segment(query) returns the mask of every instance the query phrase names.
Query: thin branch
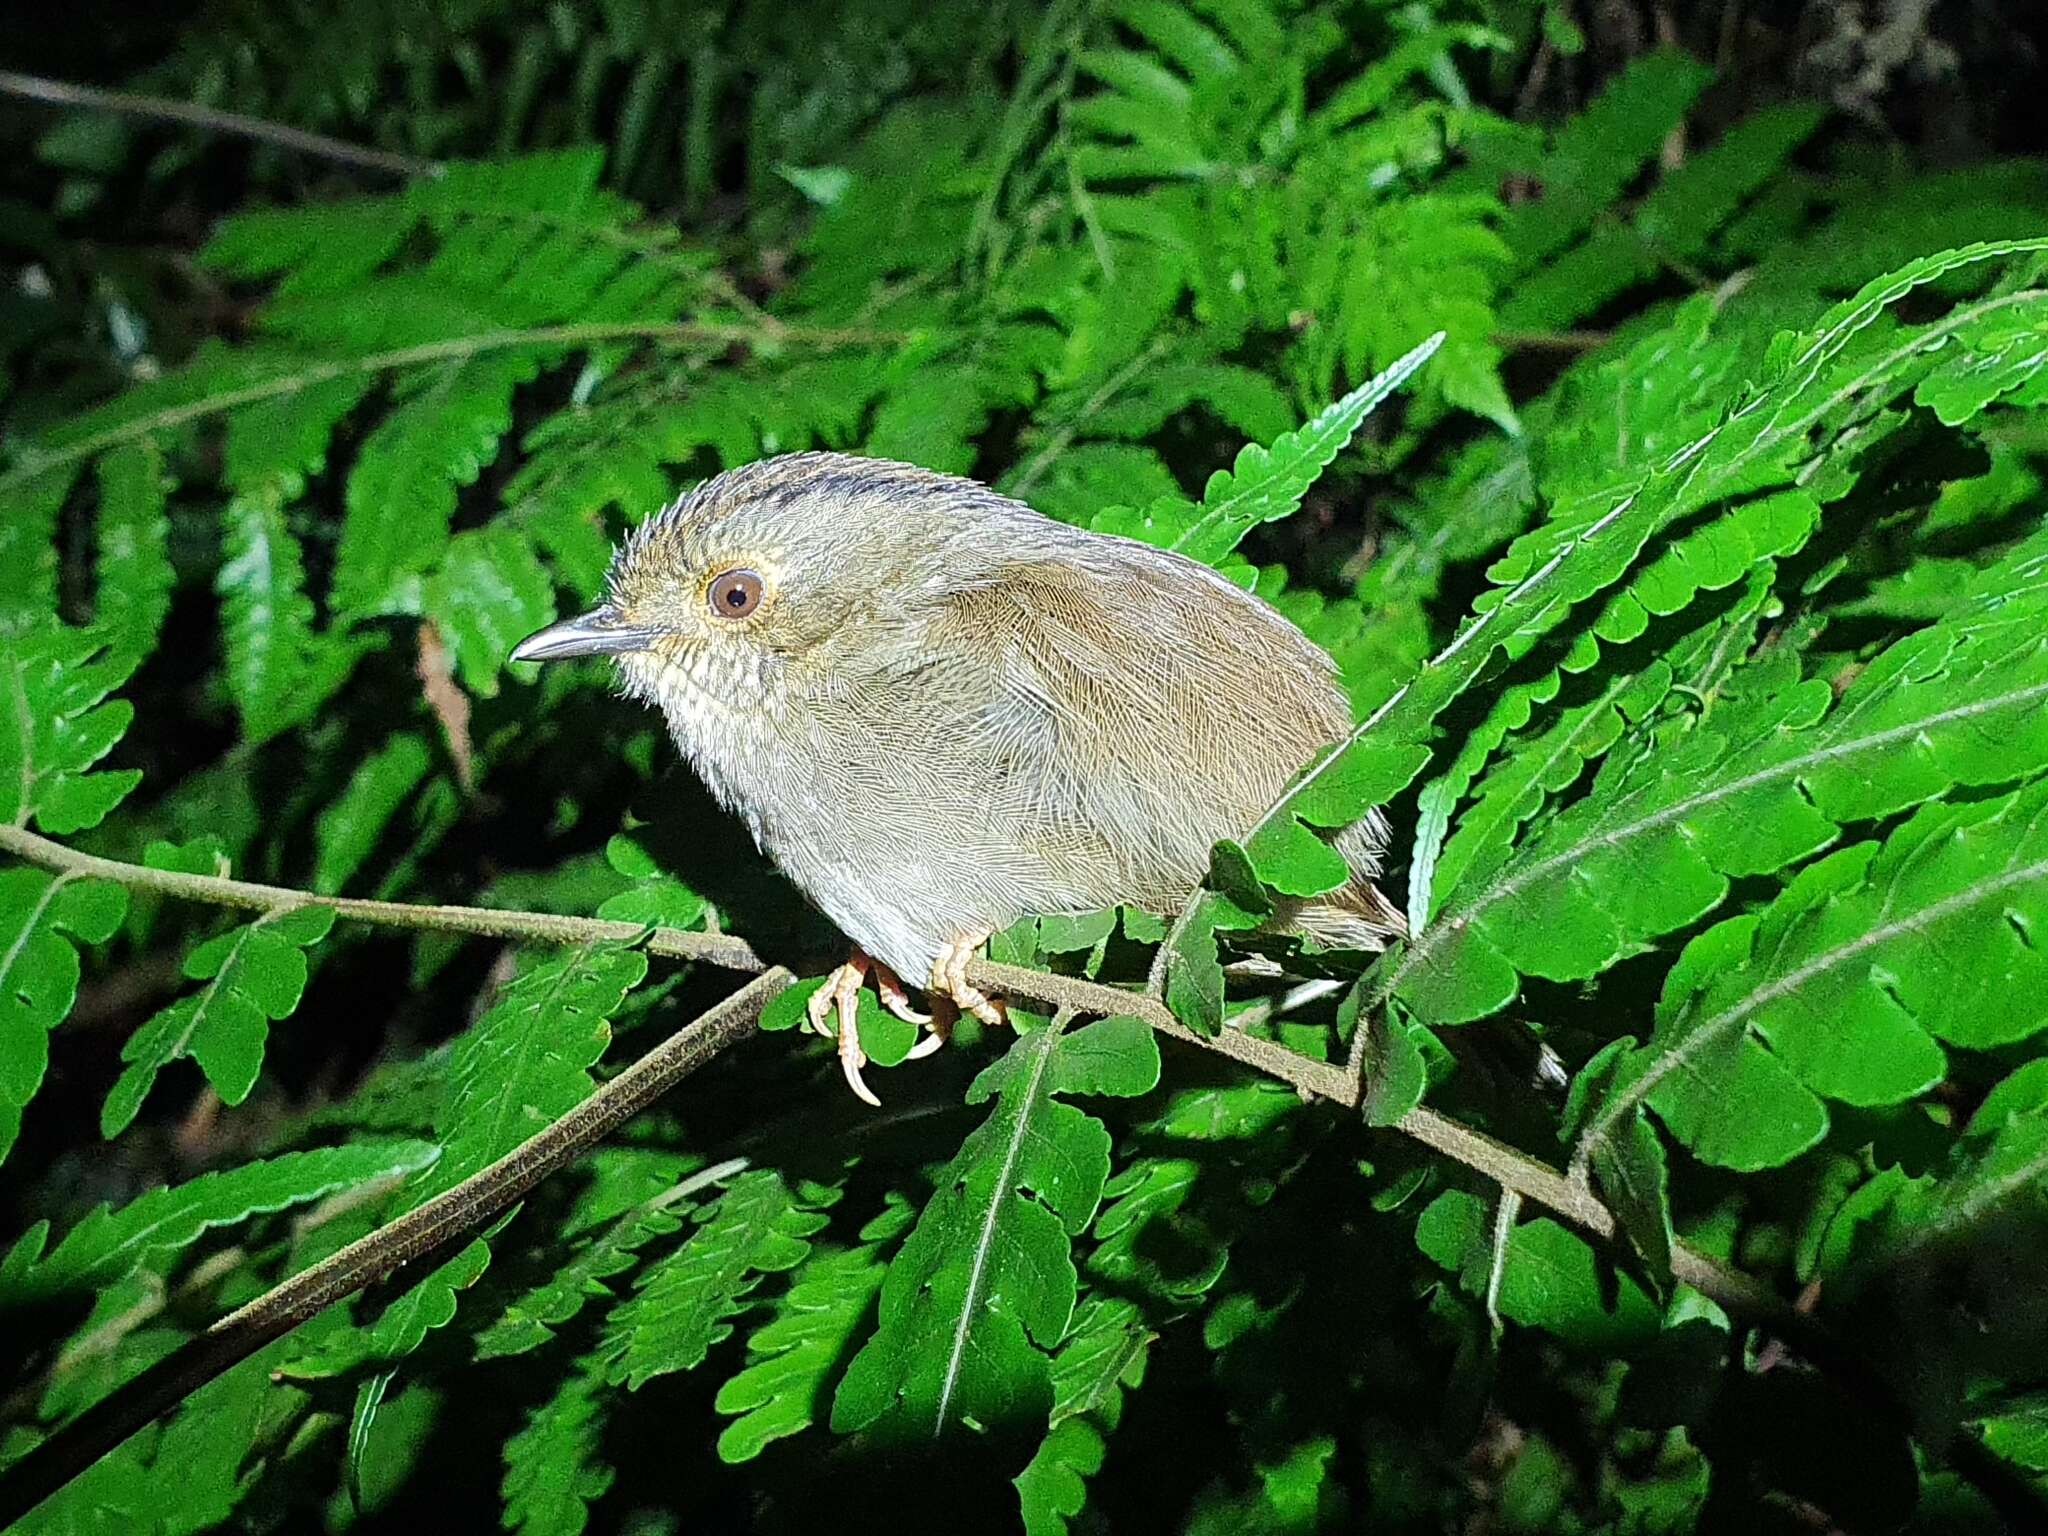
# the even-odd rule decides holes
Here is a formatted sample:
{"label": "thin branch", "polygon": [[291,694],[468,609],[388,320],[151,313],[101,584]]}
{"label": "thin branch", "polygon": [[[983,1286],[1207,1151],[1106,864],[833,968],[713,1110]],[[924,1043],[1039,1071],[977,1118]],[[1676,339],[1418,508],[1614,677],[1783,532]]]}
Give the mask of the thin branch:
{"label": "thin branch", "polygon": [[1506,350],[1562,351],[1575,353],[1593,350],[1607,344],[1613,338],[1613,331],[1581,329],[1557,331],[1525,330],[1495,330],[1490,337],[1491,343]]}
{"label": "thin branch", "polygon": [[366,147],[276,122],[173,99],[79,85],[11,71],[0,71],[0,93],[51,104],[157,120],[256,140],[320,158],[403,176],[439,177],[445,168],[437,161]]}
{"label": "thin branch", "polygon": [[1113,400],[1126,386],[1170,349],[1171,338],[1159,335],[1140,353],[1112,374],[1048,439],[1025,463],[1009,484],[1010,494],[1021,496],[1045,473],[1086,423]]}
{"label": "thin branch", "polygon": [[773,967],[686,1025],[555,1122],[483,1170],[287,1280],[212,1325],[163,1360],[124,1384],[0,1473],[0,1529],[11,1525],[168,1408],[299,1324],[403,1266],[422,1265],[464,1239],[753,1028],[764,1006],[795,980],[790,971]]}
{"label": "thin branch", "polygon": [[[92,856],[20,828],[0,827],[0,850],[60,873],[101,878],[166,895],[266,914],[324,905],[341,917],[378,925],[566,945],[634,938],[647,930],[632,923],[518,910],[423,905],[318,896],[290,888],[158,869]],[[1314,1060],[1279,1044],[1230,1029],[1210,1038],[1185,1027],[1159,1000],[1124,988],[977,958],[967,971],[976,986],[1019,1000],[1096,1016],[1133,1015],[1169,1038],[1221,1055],[1292,1086],[1300,1094],[1356,1110],[1361,1100],[1360,1079],[1340,1065]],[[1425,1106],[1417,1106],[1393,1128],[1605,1241],[1616,1237],[1615,1219],[1586,1184]],[[1674,1273],[1731,1311],[1762,1317],[1783,1304],[1756,1282],[1680,1245],[1674,1252]],[[648,952],[748,972],[766,972],[769,963],[737,936],[656,928],[644,940]]]}
{"label": "thin branch", "polygon": [[[441,161],[364,147],[337,138],[262,119],[173,99],[81,85],[0,69],[0,93],[57,105],[164,121],[259,140],[318,157],[408,177],[439,178],[447,172]],[[690,267],[688,273],[721,299],[746,315],[765,334],[779,340],[791,328],[748,298],[723,272]],[[617,240],[654,259],[661,259],[649,242],[638,241],[602,226],[577,226],[579,234],[603,240]],[[539,223],[550,222],[547,210],[511,210],[499,215]]]}
{"label": "thin branch", "polygon": [[[421,905],[319,895],[292,888],[149,867],[86,854],[17,827],[0,826],[0,849],[28,862],[63,873],[99,878],[172,897],[269,915],[310,907],[327,907],[339,917],[380,926],[567,945],[630,940],[647,931],[641,924],[528,911],[459,906]],[[742,938],[663,928],[654,930],[644,946],[650,953],[757,974],[769,966]]]}
{"label": "thin branch", "polygon": [[571,347],[624,340],[678,343],[707,342],[726,345],[775,346],[794,343],[826,347],[891,343],[906,339],[906,333],[856,328],[808,329],[778,324],[769,331],[741,325],[698,322],[632,321],[583,323],[481,333],[308,366],[255,383],[171,406],[49,450],[24,452],[16,466],[0,476],[1,492],[61,464],[92,457],[103,451],[197,419],[301,391],[343,377],[461,359],[515,347]]}

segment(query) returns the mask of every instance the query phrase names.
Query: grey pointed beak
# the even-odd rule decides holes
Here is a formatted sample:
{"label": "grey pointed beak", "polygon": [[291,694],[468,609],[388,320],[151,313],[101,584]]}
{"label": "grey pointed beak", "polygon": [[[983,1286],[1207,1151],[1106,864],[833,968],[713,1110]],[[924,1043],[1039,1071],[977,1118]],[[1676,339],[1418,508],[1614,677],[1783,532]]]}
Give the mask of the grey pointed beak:
{"label": "grey pointed beak", "polygon": [[547,661],[586,656],[616,656],[646,649],[656,637],[656,630],[625,624],[616,610],[606,605],[551,625],[521,640],[510,653],[511,661]]}

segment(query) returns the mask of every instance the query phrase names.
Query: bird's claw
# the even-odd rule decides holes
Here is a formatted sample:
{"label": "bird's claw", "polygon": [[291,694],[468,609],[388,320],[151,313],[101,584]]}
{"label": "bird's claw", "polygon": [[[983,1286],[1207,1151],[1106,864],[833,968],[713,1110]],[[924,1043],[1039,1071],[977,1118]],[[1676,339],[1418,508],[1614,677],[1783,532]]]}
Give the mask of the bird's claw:
{"label": "bird's claw", "polygon": [[936,998],[929,1022],[929,1030],[907,1054],[905,1060],[921,1060],[933,1054],[950,1040],[958,1015],[958,1009],[948,998]]}
{"label": "bird's claw", "polygon": [[878,961],[869,960],[879,999],[884,1008],[899,1019],[919,1025],[932,1023],[932,1015],[917,1009],[910,1003],[907,988],[892,969]]}
{"label": "bird's claw", "polygon": [[858,994],[863,981],[874,962],[858,954],[836,968],[806,1003],[810,1026],[819,1033],[834,1039],[845,1080],[855,1096],[870,1106],[880,1108],[880,1100],[865,1083],[861,1073],[867,1059],[860,1046],[857,1025]]}
{"label": "bird's claw", "polygon": [[1007,1017],[1001,1002],[988,996],[967,980],[966,970],[975,953],[992,935],[993,929],[981,929],[965,935],[944,946],[934,961],[928,990],[935,996],[947,999],[960,1010],[971,1014],[988,1025],[999,1027],[1007,1026]]}
{"label": "bird's claw", "polygon": [[968,934],[942,948],[929,978],[934,1010],[928,1014],[914,1008],[902,980],[886,965],[858,952],[834,970],[806,1003],[810,1027],[835,1042],[843,1074],[851,1092],[870,1107],[880,1107],[880,1100],[866,1085],[862,1074],[868,1059],[860,1044],[857,1025],[859,991],[871,974],[882,1006],[899,1019],[929,1027],[927,1032],[907,1054],[905,1060],[920,1060],[944,1046],[961,1011],[969,1012],[987,1024],[999,1026],[1008,1023],[1002,1004],[974,987],[966,978],[966,966],[991,933],[986,930]]}

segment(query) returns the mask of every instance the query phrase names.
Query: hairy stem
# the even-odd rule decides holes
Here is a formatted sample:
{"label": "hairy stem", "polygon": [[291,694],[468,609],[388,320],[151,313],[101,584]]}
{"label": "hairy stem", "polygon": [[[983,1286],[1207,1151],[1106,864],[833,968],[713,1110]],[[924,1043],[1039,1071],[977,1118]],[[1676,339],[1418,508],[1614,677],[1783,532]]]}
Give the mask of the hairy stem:
{"label": "hairy stem", "polygon": [[[102,879],[172,897],[268,915],[309,907],[327,907],[339,917],[373,925],[564,945],[631,940],[648,930],[636,923],[517,910],[413,904],[317,895],[300,889],[148,867],[89,855],[20,828],[0,826],[0,850],[57,872]],[[650,953],[755,973],[767,970],[767,964],[743,938],[656,928],[644,945]]]}
{"label": "hairy stem", "polygon": [[[379,925],[557,944],[631,939],[647,931],[631,923],[518,910],[424,905],[319,896],[286,887],[156,869],[86,854],[20,828],[0,827],[0,850],[63,874],[101,878],[175,897],[266,913],[324,904],[341,917]],[[974,985],[1010,998],[1095,1016],[1132,1015],[1172,1039],[1228,1058],[1293,1087],[1299,1094],[1356,1109],[1361,1097],[1360,1077],[1339,1064],[1316,1061],[1276,1043],[1230,1029],[1210,1038],[1185,1027],[1154,996],[1086,980],[976,958],[967,971]],[[1402,1117],[1395,1129],[1605,1241],[1616,1236],[1615,1219],[1587,1184],[1422,1105]],[[1681,1245],[1674,1252],[1674,1274],[1730,1310],[1752,1317],[1771,1315],[1783,1305],[1759,1284]],[[769,971],[768,962],[739,937],[656,928],[644,940],[648,952],[757,974]]]}

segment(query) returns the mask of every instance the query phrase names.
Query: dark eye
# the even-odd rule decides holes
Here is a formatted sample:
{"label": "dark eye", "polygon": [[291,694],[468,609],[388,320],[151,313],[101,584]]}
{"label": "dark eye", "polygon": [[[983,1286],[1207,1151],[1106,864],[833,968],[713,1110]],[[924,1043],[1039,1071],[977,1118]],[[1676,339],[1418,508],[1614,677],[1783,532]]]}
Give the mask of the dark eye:
{"label": "dark eye", "polygon": [[763,593],[763,579],[754,571],[742,568],[725,571],[713,579],[708,590],[708,600],[713,613],[721,618],[736,619],[749,615],[759,606]]}

